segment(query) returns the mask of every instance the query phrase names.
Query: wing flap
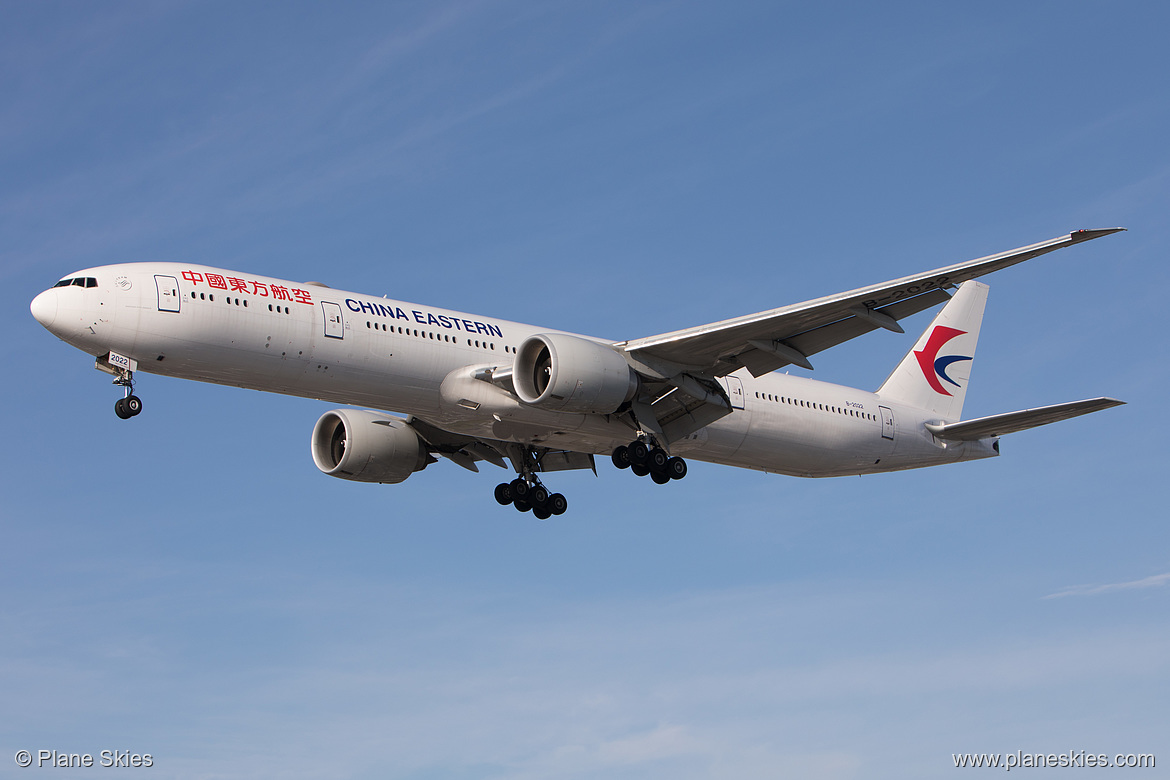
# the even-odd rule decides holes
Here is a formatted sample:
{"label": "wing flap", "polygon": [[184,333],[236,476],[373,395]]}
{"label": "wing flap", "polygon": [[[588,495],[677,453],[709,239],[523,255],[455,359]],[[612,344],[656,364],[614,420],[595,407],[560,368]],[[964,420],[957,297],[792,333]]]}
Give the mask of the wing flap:
{"label": "wing flap", "polygon": [[[867,310],[863,316],[854,315],[804,332],[787,339],[783,342],[806,357],[820,352],[869,332],[886,326],[878,324],[879,320],[875,315],[888,317],[894,322],[947,301],[950,296],[942,289],[935,290],[877,309]],[[732,366],[737,359],[756,377],[794,363],[777,354],[769,354],[757,349],[743,351],[733,358],[725,357],[723,361]]]}
{"label": "wing flap", "polygon": [[1109,397],[1101,397],[985,417],[956,423],[942,424],[927,423],[925,427],[938,438],[954,440],[975,440],[1003,435],[1069,419],[1086,414],[1121,405],[1125,402]]}

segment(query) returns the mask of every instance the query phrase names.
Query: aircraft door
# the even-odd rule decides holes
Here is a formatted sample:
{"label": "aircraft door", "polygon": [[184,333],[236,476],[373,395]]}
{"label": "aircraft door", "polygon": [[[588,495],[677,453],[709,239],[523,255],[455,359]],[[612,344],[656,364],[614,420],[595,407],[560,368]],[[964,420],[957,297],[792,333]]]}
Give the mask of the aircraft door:
{"label": "aircraft door", "polygon": [[180,312],[180,301],[179,286],[175,277],[164,275],[155,275],[158,305],[158,310],[168,312]]}
{"label": "aircraft door", "polygon": [[894,440],[894,421],[891,409],[880,405],[879,408],[882,424],[882,437],[890,440]]}
{"label": "aircraft door", "polygon": [[342,310],[340,305],[336,303],[322,301],[321,305],[324,317],[324,336],[331,338],[342,339],[344,336],[344,324]]}
{"label": "aircraft door", "polygon": [[732,376],[727,376],[723,378],[724,385],[729,397],[732,409],[745,409],[744,392],[742,382],[740,378]]}

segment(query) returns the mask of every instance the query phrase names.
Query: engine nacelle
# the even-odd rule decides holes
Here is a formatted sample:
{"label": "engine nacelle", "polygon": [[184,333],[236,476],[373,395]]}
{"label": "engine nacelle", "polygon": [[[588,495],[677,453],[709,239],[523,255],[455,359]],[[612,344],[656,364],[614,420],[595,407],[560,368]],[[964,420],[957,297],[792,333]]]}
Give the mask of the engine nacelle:
{"label": "engine nacelle", "polygon": [[423,469],[428,464],[428,452],[414,429],[405,421],[395,417],[365,410],[340,409],[327,412],[318,420],[313,430],[311,446],[313,458],[318,468],[327,475],[361,482],[396,483],[402,482],[412,473]]}
{"label": "engine nacelle", "polygon": [[577,413],[610,414],[633,397],[638,388],[638,377],[621,355],[606,345],[578,337],[561,334],[537,334],[526,339],[518,349],[513,368],[512,380],[516,393],[523,402],[548,410]]}

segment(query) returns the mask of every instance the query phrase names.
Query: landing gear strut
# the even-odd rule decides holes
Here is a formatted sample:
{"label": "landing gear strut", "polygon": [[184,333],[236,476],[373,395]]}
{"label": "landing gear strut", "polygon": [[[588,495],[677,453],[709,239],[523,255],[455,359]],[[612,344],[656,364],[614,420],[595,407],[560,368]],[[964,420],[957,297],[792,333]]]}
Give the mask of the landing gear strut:
{"label": "landing gear strut", "polygon": [[671,457],[662,448],[639,439],[627,445],[617,447],[613,452],[611,458],[614,465],[620,469],[630,468],[636,476],[650,476],[656,484],[664,484],[670,481],[684,478],[688,470],[686,461],[679,457]]}
{"label": "landing gear strut", "polygon": [[113,384],[121,386],[125,389],[125,395],[115,403],[115,414],[122,419],[128,419],[142,413],[142,402],[133,392],[133,372],[127,369],[119,368]]}

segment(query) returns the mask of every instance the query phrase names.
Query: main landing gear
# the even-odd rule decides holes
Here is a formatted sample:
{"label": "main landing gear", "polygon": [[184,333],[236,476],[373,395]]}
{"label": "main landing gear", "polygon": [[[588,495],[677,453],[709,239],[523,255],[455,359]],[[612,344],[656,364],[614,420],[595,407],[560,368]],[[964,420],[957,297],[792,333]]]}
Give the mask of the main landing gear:
{"label": "main landing gear", "polygon": [[121,386],[125,389],[125,396],[115,403],[115,414],[122,419],[128,419],[142,413],[142,402],[133,392],[133,372],[125,369],[120,369],[113,384]]}
{"label": "main landing gear", "polygon": [[495,489],[494,495],[497,502],[502,505],[512,504],[521,512],[532,511],[534,516],[543,521],[554,515],[562,515],[567,509],[567,499],[560,493],[550,494],[534,475],[522,476],[512,481],[499,484]]}
{"label": "main landing gear", "polygon": [[567,509],[567,499],[560,493],[551,494],[543,485],[537,475],[541,469],[540,460],[546,451],[520,445],[509,445],[508,456],[519,476],[510,482],[501,483],[495,488],[494,497],[501,506],[511,504],[521,512],[531,511],[539,520],[545,520],[554,515],[562,515]]}
{"label": "main landing gear", "polygon": [[632,442],[628,445],[617,447],[613,452],[611,458],[615,466],[620,469],[630,468],[636,476],[650,476],[656,484],[665,484],[671,480],[684,478],[688,470],[686,461],[679,457],[671,457],[660,447],[651,445],[639,439]]}

